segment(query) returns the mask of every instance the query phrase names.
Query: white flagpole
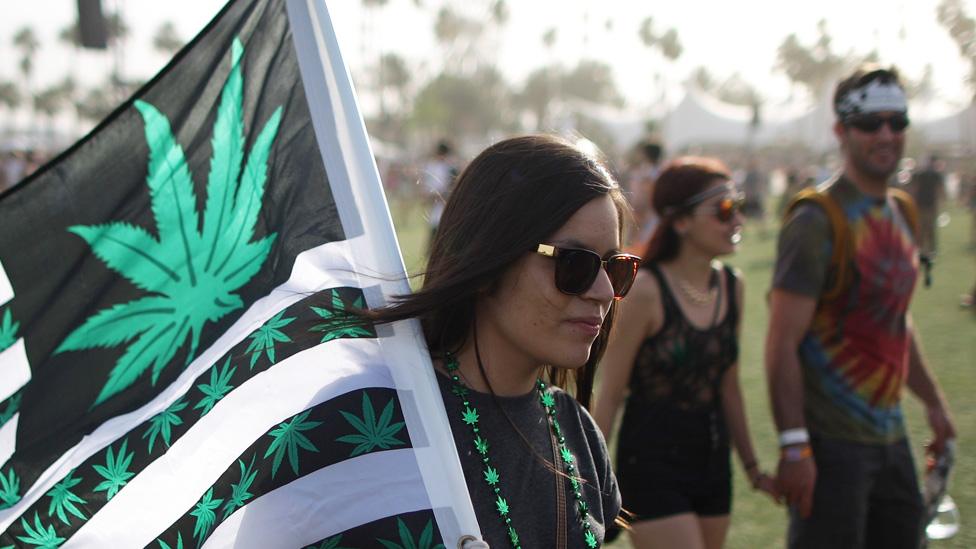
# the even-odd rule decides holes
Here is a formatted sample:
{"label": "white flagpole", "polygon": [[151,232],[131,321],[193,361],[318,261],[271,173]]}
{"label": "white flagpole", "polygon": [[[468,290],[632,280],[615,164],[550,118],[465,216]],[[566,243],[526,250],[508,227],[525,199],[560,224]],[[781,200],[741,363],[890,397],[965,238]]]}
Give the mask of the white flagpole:
{"label": "white flagpole", "polygon": [[[362,287],[379,285],[384,298],[410,292],[394,229],[347,67],[343,61],[325,0],[287,0],[287,9],[313,125],[340,217],[348,238],[358,237],[357,229],[374,241],[362,255],[357,255],[357,272],[363,280]],[[462,536],[480,534],[431,362],[417,320],[394,324],[395,337],[381,337],[379,341],[403,403],[413,401],[417,406],[403,405],[403,412],[416,452],[421,474],[447,547],[455,547]]]}

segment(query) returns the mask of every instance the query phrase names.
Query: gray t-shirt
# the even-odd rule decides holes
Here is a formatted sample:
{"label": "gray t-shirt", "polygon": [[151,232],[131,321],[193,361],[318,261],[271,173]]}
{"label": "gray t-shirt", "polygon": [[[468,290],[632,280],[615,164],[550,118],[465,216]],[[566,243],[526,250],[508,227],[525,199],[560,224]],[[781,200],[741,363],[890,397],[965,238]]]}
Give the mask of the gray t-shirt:
{"label": "gray t-shirt", "polygon": [[[493,397],[489,394],[471,391],[466,398],[478,410],[480,434],[489,442],[490,465],[499,473],[501,494],[510,506],[510,517],[523,547],[554,547],[556,524],[556,481],[563,483],[566,500],[567,548],[587,548],[570,481],[552,470],[553,457],[550,430],[537,390],[515,397]],[[589,509],[591,529],[602,545],[606,525],[611,523],[620,511],[620,494],[611,466],[604,438],[589,413],[570,395],[558,388],[548,387],[547,392],[555,398],[556,416],[569,449],[574,456],[578,474],[584,479],[581,491]],[[438,379],[474,508],[486,542],[493,548],[511,547],[508,534],[495,505],[496,495],[485,480],[482,457],[475,448],[471,427],[461,420],[464,407],[460,398],[452,393],[450,379],[439,373]],[[525,441],[504,416],[502,408],[524,437]]]}

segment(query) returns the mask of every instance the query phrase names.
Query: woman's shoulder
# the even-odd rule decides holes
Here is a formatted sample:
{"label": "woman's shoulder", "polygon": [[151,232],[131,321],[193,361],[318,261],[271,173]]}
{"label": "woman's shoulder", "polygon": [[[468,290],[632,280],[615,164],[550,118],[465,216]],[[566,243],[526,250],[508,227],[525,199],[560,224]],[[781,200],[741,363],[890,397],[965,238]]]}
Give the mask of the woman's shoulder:
{"label": "woman's shoulder", "polygon": [[660,300],[660,296],[661,290],[658,278],[652,271],[653,267],[650,266],[639,269],[633,285],[625,300],[628,303],[639,301],[643,303],[652,303]]}
{"label": "woman's shoulder", "polygon": [[744,286],[744,276],[742,271],[736,267],[725,263],[715,258],[712,263],[712,267],[735,283],[736,287],[740,289]]}

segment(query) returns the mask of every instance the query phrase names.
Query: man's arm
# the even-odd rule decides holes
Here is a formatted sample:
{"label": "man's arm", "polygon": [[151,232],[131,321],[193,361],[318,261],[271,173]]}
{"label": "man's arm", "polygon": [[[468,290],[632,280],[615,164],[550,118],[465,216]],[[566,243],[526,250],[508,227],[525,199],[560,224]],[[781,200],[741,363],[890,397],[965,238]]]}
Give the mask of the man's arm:
{"label": "man's arm", "polygon": [[908,373],[906,382],[909,390],[921,400],[925,407],[929,424],[933,432],[933,439],[927,445],[928,452],[937,455],[943,452],[946,440],[955,438],[956,434],[949,410],[947,401],[938,383],[929,369],[922,353],[918,336],[914,328],[911,316],[907,315],[907,328],[909,335],[909,352]]}
{"label": "man's arm", "polygon": [[[805,429],[802,373],[798,353],[798,348],[811,323],[817,302],[815,298],[775,288],[771,293],[769,326],[765,350],[765,361],[768,385],[775,423],[779,433],[793,429]],[[806,444],[784,446],[778,469],[777,480],[780,492],[789,504],[797,506],[802,516],[808,517],[812,506],[813,489],[816,477],[816,467]]]}

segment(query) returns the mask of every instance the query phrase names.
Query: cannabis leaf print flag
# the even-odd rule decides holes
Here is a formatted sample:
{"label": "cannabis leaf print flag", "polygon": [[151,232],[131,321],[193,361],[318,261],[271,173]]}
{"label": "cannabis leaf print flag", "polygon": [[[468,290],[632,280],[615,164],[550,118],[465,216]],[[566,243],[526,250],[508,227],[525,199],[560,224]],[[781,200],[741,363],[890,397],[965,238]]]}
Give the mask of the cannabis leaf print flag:
{"label": "cannabis leaf print flag", "polygon": [[324,2],[320,0],[238,0],[230,3],[162,72],[81,141],[0,199],[0,547],[443,547],[478,531],[435,380],[416,324],[377,326],[357,320],[349,311],[381,305],[409,288],[357,105]]}

